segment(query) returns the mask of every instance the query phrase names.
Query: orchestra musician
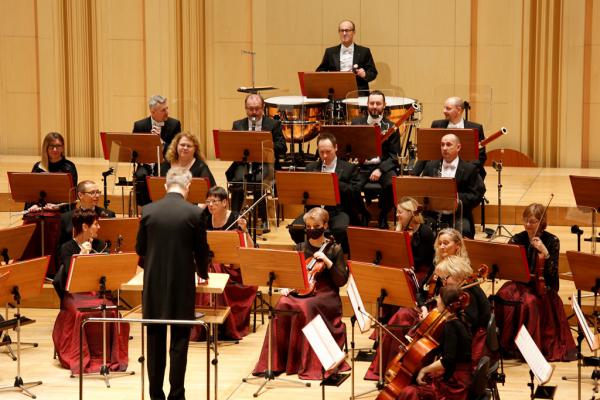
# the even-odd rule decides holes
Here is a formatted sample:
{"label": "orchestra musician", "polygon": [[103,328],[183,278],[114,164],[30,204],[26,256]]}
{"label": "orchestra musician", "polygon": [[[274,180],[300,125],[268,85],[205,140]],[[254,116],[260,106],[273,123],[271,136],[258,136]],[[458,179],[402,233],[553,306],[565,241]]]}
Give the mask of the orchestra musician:
{"label": "orchestra musician", "polygon": [[[388,229],[387,216],[393,205],[393,197],[392,178],[396,175],[397,161],[398,155],[401,151],[400,140],[400,136],[396,130],[381,144],[381,157],[376,156],[366,160],[360,167],[360,187],[363,192],[368,182],[375,182],[380,184],[381,188],[378,195],[380,212],[378,220],[378,227],[382,229]],[[388,129],[394,126],[393,122],[385,117],[384,112],[386,106],[384,93],[380,91],[376,90],[370,93],[367,100],[368,115],[356,118],[352,120],[352,125],[376,125],[380,126],[382,134],[386,133]]]}
{"label": "orchestra musician", "polygon": [[[148,104],[150,115],[146,118],[134,122],[132,133],[151,133],[160,135],[161,141],[163,145],[163,154],[164,156],[175,135],[181,132],[181,124],[179,120],[169,117],[168,99],[160,95],[154,95],[149,99]],[[135,172],[136,180],[136,201],[138,205],[142,206],[150,202],[148,191],[146,184],[146,176],[154,175],[156,165],[144,164],[140,164]]]}
{"label": "orchestra musician", "polygon": [[[438,349],[438,358],[432,363],[421,368],[416,377],[416,383],[405,387],[398,396],[398,400],[439,399],[452,399],[463,400],[467,399],[472,380],[471,347],[472,340],[468,321],[464,311],[460,310],[451,313],[444,325]],[[456,286],[448,285],[441,289],[437,308],[441,312],[460,301],[462,290]]]}
{"label": "orchestra musician", "polygon": [[335,71],[351,71],[355,74],[357,86],[360,95],[366,95],[369,90],[369,82],[375,79],[378,73],[370,49],[366,47],[360,46],[354,43],[353,39],[356,31],[354,22],[348,20],[342,20],[338,27],[341,44],[326,49],[322,60],[316,71],[320,72]]}
{"label": "orchestra musician", "polygon": [[[446,129],[450,128],[459,129],[476,129],[478,132],[478,141],[480,142],[485,139],[484,130],[481,124],[463,119],[465,103],[461,98],[456,96],[446,99],[444,104],[443,113],[445,118],[443,119],[432,121],[431,128],[442,128]],[[485,146],[479,148],[479,159],[473,162],[477,167],[480,175],[482,179],[485,179],[486,173],[484,166],[487,159],[487,155]],[[414,175],[419,175],[421,170],[426,165],[422,162],[417,162],[413,171]]]}
{"label": "orchestra musician", "polygon": [[441,142],[441,159],[428,161],[423,170],[422,176],[455,178],[459,199],[462,205],[458,207],[455,214],[443,212],[439,214],[435,212],[427,212],[428,216],[439,219],[442,225],[447,224],[452,227],[453,219],[455,219],[454,227],[462,231],[462,235],[469,238],[474,238],[475,232],[475,228],[472,211],[481,201],[486,190],[485,185],[474,164],[461,160],[459,154],[461,147],[460,139],[455,134],[447,134],[442,137]]}
{"label": "orchestra musician", "polygon": [[[324,233],[328,226],[329,214],[324,208],[316,207],[311,209],[304,215],[307,237],[305,242],[297,246],[298,251],[303,251],[306,258],[313,257],[326,265],[323,272],[317,276],[314,295],[299,298],[291,290],[282,290],[282,296],[276,306],[276,310],[289,310],[298,311],[293,315],[276,315],[272,322],[273,335],[272,352],[272,368],[274,373],[298,374],[299,379],[318,380],[322,379],[321,364],[301,330],[307,324],[317,315],[321,315],[338,345],[341,349],[345,342],[345,326],[342,320],[342,306],[339,290],[347,281],[349,273],[340,245],[334,244],[324,251],[319,251],[326,241]],[[268,365],[268,337],[266,335],[260,357],[252,374],[259,375],[266,372]],[[346,371],[350,367],[344,362],[342,369]]]}
{"label": "orchestra musician", "polygon": [[[281,123],[269,117],[264,115],[264,100],[260,94],[249,94],[245,99],[245,106],[246,118],[241,119],[233,122],[232,130],[243,131],[268,131],[272,132],[273,147],[275,159],[275,170],[280,169],[279,158],[287,153],[287,146],[282,131]],[[239,161],[234,161],[225,172],[231,194],[231,210],[239,212],[243,205],[245,199],[244,186],[243,181],[252,185],[254,200],[255,202],[262,196],[263,192],[262,184],[263,178],[271,175],[270,166],[265,163],[254,162],[249,164]],[[262,221],[261,228],[264,233],[269,232],[266,204],[264,201],[258,207],[258,211],[259,217]]]}
{"label": "orchestra musician", "polygon": [[[558,294],[559,287],[558,264],[559,260],[560,244],[558,237],[546,231],[547,221],[543,205],[538,203],[532,203],[525,208],[522,215],[525,230],[513,236],[509,243],[524,245],[526,249],[530,273],[536,275],[536,262],[540,262],[542,276],[537,277],[528,283],[514,282],[506,282],[496,294],[501,299],[520,303],[515,306],[498,301],[495,308],[500,332],[501,347],[508,357],[515,357],[517,349],[513,341],[520,326],[525,325],[536,344],[548,361],[568,361],[576,359],[577,351],[564,310],[562,301]],[[542,291],[535,283],[536,278],[544,281],[544,287]]]}
{"label": "orchestra musician", "polygon": [[[88,293],[67,293],[65,288],[73,255],[97,254],[105,252],[107,248],[106,244],[97,238],[97,233],[100,228],[98,215],[93,209],[77,208],[72,212],[72,224],[73,234],[72,238],[61,246],[59,254],[61,262],[60,267],[53,281],[54,287],[60,298],[60,311],[55,322],[52,335],[54,346],[60,362],[63,367],[71,370],[73,374],[79,373],[79,355],[80,337],[79,332],[81,324],[84,318],[95,317],[102,317],[100,307],[105,301],[94,292]],[[123,371],[127,369],[128,361],[128,349],[129,323],[108,324],[107,347],[106,353],[109,369],[115,371]],[[84,372],[97,372],[103,364],[102,351],[102,324],[90,324],[85,327],[83,350]],[[118,317],[118,311],[108,309],[106,317]],[[80,311],[79,308],[98,307],[98,311]],[[115,306],[109,294],[107,300],[108,306]]]}
{"label": "orchestra musician", "polygon": [[193,177],[205,177],[209,179],[210,187],[216,186],[216,182],[209,168],[204,159],[200,150],[200,144],[197,137],[188,132],[179,132],[173,139],[167,150],[165,157],[166,161],[161,164],[160,176],[166,176],[171,167],[179,167],[189,170]]}
{"label": "orchestra musician", "polygon": [[[345,253],[348,253],[347,228],[351,222],[354,226],[359,223],[359,218],[356,211],[356,204],[363,201],[360,195],[358,170],[356,165],[337,158],[337,141],[335,135],[325,132],[320,134],[317,140],[317,147],[320,160],[309,163],[306,167],[306,172],[323,172],[336,173],[338,180],[341,204],[337,206],[326,206],[325,208],[329,214],[329,220],[328,225],[330,230],[337,242],[341,244]],[[304,242],[304,231],[296,227],[303,226],[303,216],[301,215],[293,221],[289,229],[290,235],[296,244]]]}
{"label": "orchestra musician", "polygon": [[[217,305],[229,306],[231,310],[225,322],[219,325],[220,336],[227,339],[239,340],[248,334],[251,310],[258,288],[257,286],[247,286],[243,284],[242,275],[239,265],[229,265],[212,262],[209,268],[211,272],[225,273],[229,275],[229,279],[222,295],[217,296]],[[238,230],[247,234],[247,223],[244,218],[240,218],[240,214],[228,209],[228,197],[227,192],[223,187],[215,186],[209,189],[205,203],[206,207],[203,214],[207,231],[216,230]],[[203,328],[194,326],[189,340],[199,341],[203,336]],[[208,295],[196,294],[196,305],[207,305],[209,300]],[[252,246],[252,242],[248,235],[245,235],[247,246]]]}

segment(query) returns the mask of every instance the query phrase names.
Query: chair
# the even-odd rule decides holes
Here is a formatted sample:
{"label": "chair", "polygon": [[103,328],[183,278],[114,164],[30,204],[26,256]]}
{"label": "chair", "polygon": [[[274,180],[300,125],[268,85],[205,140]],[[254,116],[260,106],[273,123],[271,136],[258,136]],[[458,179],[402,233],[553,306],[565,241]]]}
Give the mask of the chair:
{"label": "chair", "polygon": [[473,376],[472,384],[469,392],[468,399],[471,400],[487,400],[491,399],[491,393],[488,387],[488,372],[490,361],[489,357],[483,356],[479,361],[474,371]]}
{"label": "chair", "polygon": [[492,399],[495,400],[500,400],[499,391],[498,393],[497,383],[505,383],[505,375],[503,372],[503,361],[500,350],[500,346],[498,336],[499,332],[496,325],[495,316],[492,312],[487,327],[486,347],[490,356],[497,360],[489,365],[488,364],[487,381],[487,387]]}
{"label": "chair", "polygon": [[503,166],[520,167],[537,167],[536,163],[527,155],[517,150],[511,149],[495,149],[487,152],[487,160],[485,164],[487,166],[491,166],[494,161],[502,161]]}

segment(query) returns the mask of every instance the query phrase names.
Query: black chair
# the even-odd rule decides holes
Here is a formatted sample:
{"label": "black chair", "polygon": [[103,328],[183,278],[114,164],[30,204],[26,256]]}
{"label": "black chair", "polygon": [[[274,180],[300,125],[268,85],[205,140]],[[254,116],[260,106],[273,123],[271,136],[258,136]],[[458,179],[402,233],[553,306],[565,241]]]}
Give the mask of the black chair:
{"label": "black chair", "polygon": [[492,312],[487,327],[486,347],[488,353],[493,360],[488,367],[488,373],[487,386],[493,400],[499,400],[500,398],[497,386],[498,382],[504,384],[505,380],[505,375],[503,372],[503,360],[501,355],[499,339],[498,338],[499,332],[496,325],[495,316]]}
{"label": "black chair", "polygon": [[489,357],[483,356],[479,361],[477,366],[473,374],[473,378],[471,387],[469,393],[468,400],[491,400],[491,392],[488,387],[488,372],[490,361]]}

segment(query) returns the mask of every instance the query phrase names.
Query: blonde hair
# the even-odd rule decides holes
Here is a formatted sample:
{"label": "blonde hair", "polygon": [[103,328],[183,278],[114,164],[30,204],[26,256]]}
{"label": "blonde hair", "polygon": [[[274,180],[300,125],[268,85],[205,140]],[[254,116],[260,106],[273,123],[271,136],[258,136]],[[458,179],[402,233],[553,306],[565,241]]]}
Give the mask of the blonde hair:
{"label": "blonde hair", "polygon": [[544,213],[544,206],[539,203],[530,203],[524,210],[522,214],[523,220],[526,222],[529,217],[533,217],[539,221],[539,226],[538,231],[541,232],[545,230],[547,226],[547,214]]}
{"label": "blonde hair", "polygon": [[448,235],[453,242],[457,243],[459,247],[456,255],[461,257],[468,258],[468,253],[464,243],[463,238],[461,234],[458,230],[451,228],[446,228],[439,231],[437,235],[436,239],[434,243],[435,254],[434,259],[434,264],[440,263],[442,259],[441,250],[439,244],[439,240],[442,235]]}
{"label": "blonde hair", "polygon": [[179,160],[179,156],[177,151],[177,147],[182,138],[185,138],[189,140],[193,143],[195,147],[194,154],[194,158],[201,160],[205,160],[200,151],[200,144],[197,137],[188,132],[179,132],[174,138],[169,146],[167,151],[165,157],[170,164]]}
{"label": "blonde hair", "polygon": [[61,155],[63,159],[65,158],[64,153],[64,148],[65,142],[63,137],[60,133],[56,132],[49,132],[44,138],[42,145],[41,159],[39,164],[42,169],[46,171],[49,171],[48,149],[52,142],[56,140],[60,141],[63,148]]}
{"label": "blonde hair", "polygon": [[397,206],[398,207],[410,212],[413,214],[413,220],[420,224],[424,224],[424,220],[422,214],[414,212],[419,208],[419,203],[415,199],[411,197],[402,197],[399,202]]}
{"label": "blonde hair", "polygon": [[452,276],[456,281],[461,281],[470,276],[473,272],[470,262],[467,258],[455,255],[453,256],[449,256],[444,259],[436,266],[435,270],[435,274],[439,276]]}
{"label": "blonde hair", "polygon": [[305,213],[303,217],[303,221],[306,223],[308,219],[316,220],[314,221],[319,220],[324,224],[328,223],[329,219],[329,215],[328,211],[323,208],[319,207],[314,207]]}

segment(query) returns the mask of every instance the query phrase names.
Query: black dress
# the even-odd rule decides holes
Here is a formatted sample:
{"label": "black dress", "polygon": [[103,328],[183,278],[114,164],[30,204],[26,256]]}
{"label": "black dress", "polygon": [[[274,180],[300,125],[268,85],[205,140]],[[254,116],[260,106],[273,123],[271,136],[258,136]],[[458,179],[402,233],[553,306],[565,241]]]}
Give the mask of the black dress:
{"label": "black dress", "polygon": [[[216,186],[216,182],[207,164],[203,161],[199,159],[195,159],[194,163],[192,165],[189,169],[193,177],[205,177],[209,179],[210,183],[210,187]],[[161,171],[160,176],[166,176],[172,165],[168,162],[161,163]]]}

